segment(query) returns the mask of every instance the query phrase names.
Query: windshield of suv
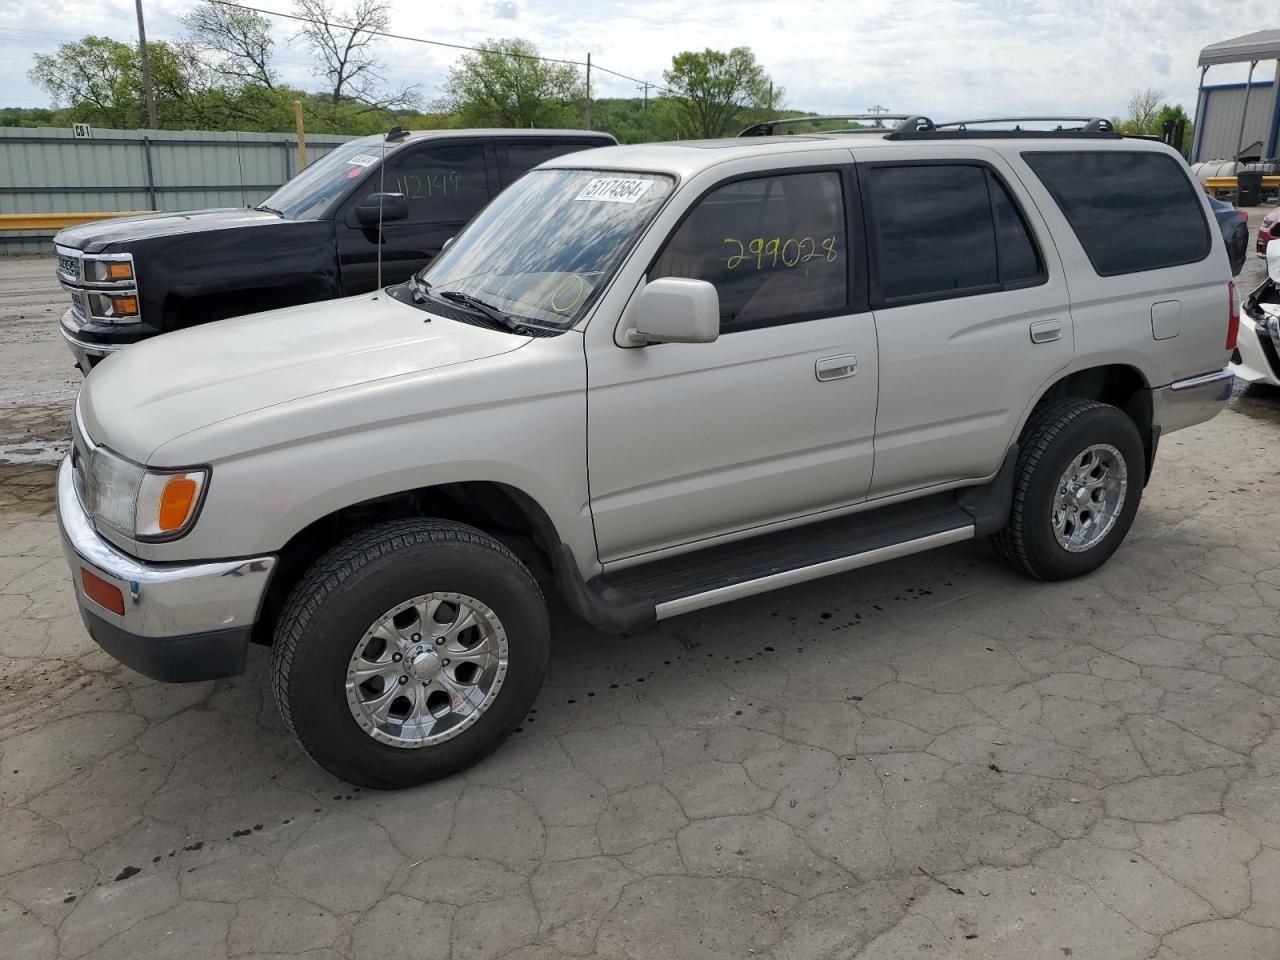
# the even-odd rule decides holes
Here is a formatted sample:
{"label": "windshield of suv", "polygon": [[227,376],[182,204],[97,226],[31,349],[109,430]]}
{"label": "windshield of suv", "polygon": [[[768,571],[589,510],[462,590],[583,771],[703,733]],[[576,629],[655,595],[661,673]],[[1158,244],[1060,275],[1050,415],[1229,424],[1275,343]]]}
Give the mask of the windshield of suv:
{"label": "windshield of suv", "polygon": [[338,146],[287,182],[257,207],[275,212],[291,220],[316,219],[366,171],[377,164],[382,154],[382,139],[379,135],[350,141]]}
{"label": "windshield of suv", "polygon": [[556,169],[533,170],[498,195],[420,275],[432,295],[463,294],[517,318],[544,326],[569,327],[581,314],[593,292],[607,277],[674,188],[672,177],[651,173]]}

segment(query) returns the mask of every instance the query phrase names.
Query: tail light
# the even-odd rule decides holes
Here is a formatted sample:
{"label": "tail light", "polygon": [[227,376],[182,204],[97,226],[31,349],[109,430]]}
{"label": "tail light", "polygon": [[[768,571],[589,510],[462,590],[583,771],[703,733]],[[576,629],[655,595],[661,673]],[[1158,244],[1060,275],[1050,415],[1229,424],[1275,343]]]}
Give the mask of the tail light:
{"label": "tail light", "polygon": [[1229,312],[1226,342],[1226,350],[1234,350],[1237,344],[1240,322],[1240,300],[1238,290],[1233,280],[1228,283],[1229,305]]}

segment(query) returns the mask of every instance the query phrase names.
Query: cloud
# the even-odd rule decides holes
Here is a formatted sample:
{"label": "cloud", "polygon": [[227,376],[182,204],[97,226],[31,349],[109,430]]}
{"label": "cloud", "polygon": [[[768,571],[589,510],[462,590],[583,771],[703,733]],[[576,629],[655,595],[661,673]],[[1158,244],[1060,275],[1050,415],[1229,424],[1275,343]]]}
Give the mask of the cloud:
{"label": "cloud", "polygon": [[[918,0],[863,0],[834,4],[826,0],[791,0],[781,7],[771,0],[724,0],[716,4],[691,4],[684,0],[490,0],[428,25],[416,0],[391,0],[393,31],[470,45],[492,37],[520,36],[533,42],[547,55],[582,60],[589,49],[595,65],[657,83],[675,52],[749,45],[775,81],[786,88],[788,106],[832,113],[858,111],[878,103],[898,112],[920,112],[936,117],[999,115],[1011,112],[1120,114],[1132,90],[1148,87],[1166,90],[1170,100],[1194,109],[1199,48],[1242,31],[1206,14],[1202,0]],[[5,29],[0,35],[0,104],[37,105],[46,99],[26,79],[33,52],[50,52],[60,43],[93,31],[133,41],[132,16],[121,18],[106,6],[75,0],[0,0]],[[432,100],[460,51],[400,41],[380,44],[390,83],[414,83]],[[307,52],[290,40],[297,26],[279,19],[275,28],[280,71],[293,83],[312,84]],[[176,15],[194,0],[147,0],[148,35],[160,40],[178,33]],[[1232,7],[1232,23],[1264,23],[1274,18],[1274,0],[1241,0]],[[635,83],[601,72],[593,73],[592,88],[601,96],[635,96]],[[1246,67],[1211,69],[1209,82],[1243,80]],[[263,5],[286,10],[285,2]]]}

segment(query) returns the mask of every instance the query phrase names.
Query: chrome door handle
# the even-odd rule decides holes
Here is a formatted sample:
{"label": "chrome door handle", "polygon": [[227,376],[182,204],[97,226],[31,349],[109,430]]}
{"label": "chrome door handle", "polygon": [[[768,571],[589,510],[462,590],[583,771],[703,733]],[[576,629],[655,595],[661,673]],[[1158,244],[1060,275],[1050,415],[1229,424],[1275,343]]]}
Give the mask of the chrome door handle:
{"label": "chrome door handle", "polygon": [[841,355],[817,360],[815,366],[816,378],[820,381],[827,381],[851,377],[857,373],[857,359],[855,355]]}
{"label": "chrome door handle", "polygon": [[1056,320],[1043,320],[1030,323],[1030,338],[1033,343],[1047,343],[1056,341],[1061,338],[1061,323]]}

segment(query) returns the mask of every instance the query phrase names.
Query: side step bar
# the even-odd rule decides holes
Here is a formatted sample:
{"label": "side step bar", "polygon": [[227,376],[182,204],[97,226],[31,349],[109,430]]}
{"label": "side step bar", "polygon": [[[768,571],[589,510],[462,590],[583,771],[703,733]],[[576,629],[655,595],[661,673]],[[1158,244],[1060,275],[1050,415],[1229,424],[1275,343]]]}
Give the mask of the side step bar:
{"label": "side step bar", "polygon": [[994,533],[1006,524],[1011,502],[1018,445],[1012,445],[998,473],[986,484],[949,491],[726,543],[614,571],[584,581],[570,547],[561,543],[553,556],[554,575],[562,597],[573,612],[597,628],[609,632],[637,633],[662,620],[773,590]]}
{"label": "side step bar", "polygon": [[971,523],[965,526],[862,552],[752,579],[655,604],[655,614],[658,621],[777,589],[848,571],[974,538],[975,528]]}

